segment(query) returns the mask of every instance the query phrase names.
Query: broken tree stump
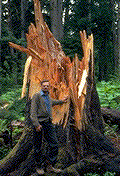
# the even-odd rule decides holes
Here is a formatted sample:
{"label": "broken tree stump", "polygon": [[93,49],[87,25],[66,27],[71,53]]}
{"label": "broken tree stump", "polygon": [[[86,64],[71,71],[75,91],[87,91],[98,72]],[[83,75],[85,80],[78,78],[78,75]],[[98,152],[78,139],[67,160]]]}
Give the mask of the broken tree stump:
{"label": "broken tree stump", "polygon": [[[25,66],[24,79],[23,83],[22,96],[20,97],[25,97],[27,84],[29,83],[28,97],[29,101],[35,93],[40,90],[41,82],[44,79],[49,79],[51,86],[50,93],[52,97],[59,100],[67,94],[69,98],[67,103],[53,108],[53,123],[61,127],[63,124],[63,128],[56,127],[59,138],[59,144],[61,153],[59,155],[57,164],[63,168],[61,175],[79,175],[87,172],[96,170],[101,173],[107,171],[115,172],[119,175],[120,167],[119,165],[120,161],[120,153],[119,149],[115,147],[111,140],[104,135],[104,121],[101,114],[101,109],[98,95],[96,88],[94,73],[93,41],[93,35],[87,36],[85,31],[81,32],[80,33],[83,51],[83,57],[81,62],[76,53],[72,61],[65,54],[60,43],[56,40],[43,19],[39,0],[34,0],[34,5],[36,26],[33,24],[30,25],[26,36],[27,40],[27,48],[22,47],[12,43],[9,45],[23,52],[27,53],[28,57]],[[27,117],[28,124],[26,124],[24,131],[19,141],[10,153],[0,161],[0,174],[7,175],[15,170],[14,174],[22,176],[29,175],[34,171],[34,158],[32,154],[32,128],[29,117],[29,112],[30,104],[28,103]],[[68,158],[66,162],[64,158]],[[64,140],[61,139],[64,135]]]}

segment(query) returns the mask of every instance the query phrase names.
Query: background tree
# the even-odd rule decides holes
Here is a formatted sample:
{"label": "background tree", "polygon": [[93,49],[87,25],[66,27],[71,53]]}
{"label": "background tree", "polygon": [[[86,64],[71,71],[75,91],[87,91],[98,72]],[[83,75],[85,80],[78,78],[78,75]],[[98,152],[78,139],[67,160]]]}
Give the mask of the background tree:
{"label": "background tree", "polygon": [[118,0],[116,4],[118,6],[117,11],[117,21],[116,19],[117,23],[117,28],[116,26],[117,32],[117,41],[116,46],[117,44],[117,50],[116,48],[117,52],[117,58],[118,62],[116,64],[116,69],[118,70],[118,74],[120,74],[120,69],[119,71],[120,65],[120,51],[119,47],[120,41],[120,31],[119,33],[120,29],[120,14],[119,16],[120,12],[120,4]]}
{"label": "background tree", "polygon": [[50,1],[50,5],[51,13],[50,11],[51,23],[51,30],[53,33],[56,39],[60,41],[63,39],[63,7],[62,9],[63,1],[61,0],[56,0],[58,1],[54,0],[52,0]]}

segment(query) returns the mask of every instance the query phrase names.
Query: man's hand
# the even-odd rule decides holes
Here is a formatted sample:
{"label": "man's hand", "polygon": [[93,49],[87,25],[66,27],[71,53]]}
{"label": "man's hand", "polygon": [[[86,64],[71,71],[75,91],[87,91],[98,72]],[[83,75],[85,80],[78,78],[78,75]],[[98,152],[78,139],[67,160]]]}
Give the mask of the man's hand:
{"label": "man's hand", "polygon": [[39,132],[41,131],[42,127],[40,124],[37,128],[36,126],[36,131]]}
{"label": "man's hand", "polygon": [[68,98],[68,96],[64,97],[62,100],[65,104],[67,102]]}

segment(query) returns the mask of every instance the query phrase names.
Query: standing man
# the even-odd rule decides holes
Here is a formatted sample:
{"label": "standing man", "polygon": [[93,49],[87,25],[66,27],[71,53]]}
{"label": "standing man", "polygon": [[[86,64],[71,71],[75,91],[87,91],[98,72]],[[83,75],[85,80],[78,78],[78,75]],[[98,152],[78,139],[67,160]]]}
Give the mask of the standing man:
{"label": "standing man", "polygon": [[58,143],[56,134],[54,126],[52,123],[52,106],[65,103],[67,102],[67,98],[65,98],[62,100],[52,100],[49,94],[49,90],[50,84],[48,80],[43,80],[41,83],[41,91],[35,94],[32,99],[31,104],[31,111],[30,115],[34,128],[33,136],[34,138],[34,149],[36,166],[36,170],[39,175],[43,175],[44,174],[44,170],[41,166],[40,169],[37,164],[38,163],[40,162],[41,154],[42,135],[43,131],[44,133],[44,137],[46,140],[48,144],[49,150],[48,148],[48,153],[46,157],[47,159],[47,165],[46,170],[49,172],[54,172],[58,173],[62,170],[53,167],[56,161],[58,153]]}

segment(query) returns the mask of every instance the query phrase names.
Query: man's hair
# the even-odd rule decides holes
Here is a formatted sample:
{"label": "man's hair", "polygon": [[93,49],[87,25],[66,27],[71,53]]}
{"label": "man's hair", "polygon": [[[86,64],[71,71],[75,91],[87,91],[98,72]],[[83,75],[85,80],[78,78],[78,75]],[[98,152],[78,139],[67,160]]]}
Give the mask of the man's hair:
{"label": "man's hair", "polygon": [[45,82],[49,82],[49,80],[45,79],[41,81],[41,85]]}

